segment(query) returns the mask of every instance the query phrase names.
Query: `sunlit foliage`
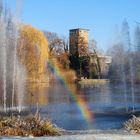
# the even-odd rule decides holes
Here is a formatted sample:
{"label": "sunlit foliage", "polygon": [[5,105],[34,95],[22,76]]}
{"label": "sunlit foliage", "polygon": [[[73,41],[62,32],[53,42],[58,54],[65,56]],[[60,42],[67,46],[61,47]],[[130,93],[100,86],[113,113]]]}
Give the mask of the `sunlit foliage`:
{"label": "sunlit foliage", "polygon": [[21,28],[20,33],[20,37],[18,43],[18,55],[22,64],[25,65],[27,72],[28,80],[32,82],[42,81],[46,80],[46,66],[48,58],[48,42],[46,39],[46,38],[42,32],[36,29],[29,25],[25,25]]}

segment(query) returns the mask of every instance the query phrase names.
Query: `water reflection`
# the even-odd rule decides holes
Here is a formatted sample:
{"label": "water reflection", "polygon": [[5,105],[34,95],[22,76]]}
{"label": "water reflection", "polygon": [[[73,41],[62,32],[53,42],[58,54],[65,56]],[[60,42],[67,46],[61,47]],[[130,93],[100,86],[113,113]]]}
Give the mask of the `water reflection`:
{"label": "water reflection", "polygon": [[27,96],[26,100],[27,98],[26,102],[28,105],[32,105],[39,104],[40,106],[47,105],[48,103],[48,98],[49,100],[48,94],[49,84],[47,83],[48,84],[44,83],[30,83],[27,85],[26,92],[26,96]]}
{"label": "water reflection", "polygon": [[[63,83],[57,83],[49,84],[43,83],[45,84],[28,84],[27,89],[27,95],[26,101],[28,105],[32,108],[36,109],[36,105],[38,102],[39,106],[41,115],[49,118],[60,127],[70,130],[74,130],[95,129],[93,128],[100,129],[117,129],[122,128],[122,123],[132,116],[131,115],[131,114],[127,112],[126,111],[126,103],[129,110],[130,112],[132,111],[133,105],[130,86],[128,84],[127,91],[127,97],[125,100],[124,93],[125,95],[124,90],[122,85],[113,85],[109,83],[107,84],[101,85],[83,86],[72,84],[68,85],[68,87],[64,86]],[[81,114],[77,105],[77,102],[82,98],[89,109],[89,111],[93,114],[92,119],[92,121],[90,127],[87,123],[87,119],[86,121]],[[137,86],[135,86],[135,110],[140,110],[140,92],[139,94],[140,88]],[[75,92],[76,99],[74,99],[71,93],[71,92]]]}

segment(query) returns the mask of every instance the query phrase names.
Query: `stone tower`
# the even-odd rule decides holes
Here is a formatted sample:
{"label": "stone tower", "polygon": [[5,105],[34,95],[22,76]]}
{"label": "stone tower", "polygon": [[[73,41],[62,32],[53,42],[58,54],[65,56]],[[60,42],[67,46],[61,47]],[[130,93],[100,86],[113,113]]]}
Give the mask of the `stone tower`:
{"label": "stone tower", "polygon": [[88,31],[90,30],[86,29],[76,28],[78,29],[72,29],[70,30],[69,41],[69,45],[70,55],[78,56],[79,57],[83,56],[87,56],[88,52],[88,43],[89,45],[88,36]]}

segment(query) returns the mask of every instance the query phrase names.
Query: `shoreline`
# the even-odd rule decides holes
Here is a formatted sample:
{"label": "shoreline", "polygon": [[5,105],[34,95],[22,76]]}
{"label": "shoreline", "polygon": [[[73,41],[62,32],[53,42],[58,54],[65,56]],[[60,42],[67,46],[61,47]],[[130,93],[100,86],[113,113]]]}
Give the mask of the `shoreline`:
{"label": "shoreline", "polygon": [[108,79],[80,79],[82,80],[78,81],[78,84],[83,85],[94,85],[99,84],[100,85],[110,83],[110,80]]}
{"label": "shoreline", "polygon": [[65,134],[61,136],[51,136],[35,137],[30,136],[28,137],[18,137],[20,136],[14,137],[0,137],[0,139],[7,140],[13,139],[22,140],[20,139],[27,140],[33,140],[31,139],[40,140],[139,140],[140,136],[139,134],[134,134],[131,132],[126,131],[128,130],[90,130],[86,131],[87,130],[83,131],[65,131]]}

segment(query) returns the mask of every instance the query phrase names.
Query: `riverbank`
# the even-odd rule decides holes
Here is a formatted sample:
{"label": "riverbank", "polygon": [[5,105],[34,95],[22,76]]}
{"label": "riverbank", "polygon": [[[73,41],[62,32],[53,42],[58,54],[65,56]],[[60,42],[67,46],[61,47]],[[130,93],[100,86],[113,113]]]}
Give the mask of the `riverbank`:
{"label": "riverbank", "polygon": [[96,84],[100,85],[105,84],[110,82],[110,80],[108,79],[85,79],[83,78],[79,81],[78,82],[79,84],[84,85],[98,85]]}
{"label": "riverbank", "polygon": [[140,138],[140,136],[138,135],[131,135],[115,134],[88,134],[86,135],[81,135],[65,136],[58,137],[42,138],[37,138],[34,140],[139,140]]}
{"label": "riverbank", "polygon": [[50,136],[60,136],[61,134],[60,130],[50,121],[47,119],[42,119],[40,115],[41,114],[36,113],[34,116],[22,117],[18,116],[2,117],[0,119],[0,136],[15,136],[28,137],[32,136],[33,137]]}

